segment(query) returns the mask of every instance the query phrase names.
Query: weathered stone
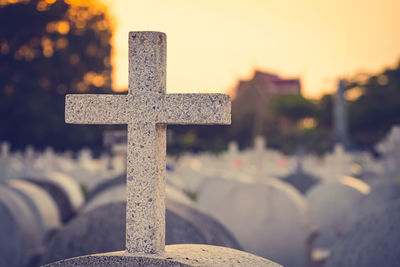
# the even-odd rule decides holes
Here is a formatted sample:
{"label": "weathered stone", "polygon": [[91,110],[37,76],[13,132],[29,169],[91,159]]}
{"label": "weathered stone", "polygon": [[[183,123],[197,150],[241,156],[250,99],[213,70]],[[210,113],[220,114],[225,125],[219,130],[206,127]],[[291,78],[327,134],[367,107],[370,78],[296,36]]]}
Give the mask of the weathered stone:
{"label": "weathered stone", "polygon": [[306,202],[299,192],[287,184],[277,179],[268,178],[264,183],[243,183],[227,179],[210,179],[208,183],[204,184],[198,196],[198,203],[200,208],[220,221],[231,231],[246,251],[272,260],[278,263],[288,266],[304,267],[309,265],[312,239],[315,231],[311,220]]}
{"label": "weathered stone", "polygon": [[384,207],[355,224],[352,229],[338,238],[332,250],[331,255],[325,266],[328,267],[334,267],[338,266],[345,267],[353,267],[400,266],[400,249],[399,245],[400,241],[400,202],[397,201]]}
{"label": "weathered stone", "polygon": [[[200,211],[192,204],[181,201],[182,197],[168,193],[175,193],[168,184],[167,187],[167,204],[166,229],[167,231],[166,244],[193,243],[217,245],[238,249],[242,248],[230,232],[221,224],[213,218]],[[125,190],[126,179],[122,176],[102,183],[97,186],[93,192],[89,195],[87,203],[83,209],[84,213],[106,204],[125,201],[126,197],[126,188]],[[183,233],[177,235],[173,234],[184,221],[192,226],[189,228],[182,227]],[[202,237],[200,240],[189,238],[198,235],[198,231]],[[117,246],[114,251],[124,249]],[[197,231],[188,230],[193,228]]]}
{"label": "weathered stone", "polygon": [[347,224],[351,225],[363,219],[370,214],[380,210],[384,207],[395,201],[400,200],[400,183],[394,183],[389,181],[385,181],[375,185],[371,187],[371,192],[368,194],[362,197],[355,209],[351,213]]}
{"label": "weathered stone", "polygon": [[17,179],[13,179],[8,182],[11,189],[15,191],[27,204],[32,211],[40,227],[40,231],[44,241],[45,239],[55,231],[61,227],[61,222],[58,210],[56,204],[53,200],[48,193],[39,187],[31,183],[21,180]]}
{"label": "weathered stone", "polygon": [[48,178],[25,178],[25,180],[38,186],[46,191],[50,195],[57,205],[60,216],[63,222],[67,221],[73,217],[83,203],[84,198],[81,190],[78,184],[72,179],[67,176],[58,174],[54,174],[49,176]]}
{"label": "weathered stone", "polygon": [[[247,266],[259,266],[276,265],[269,261],[247,253],[221,247],[200,247],[193,245],[185,245],[179,246],[175,249],[165,248],[165,193],[166,159],[166,124],[230,124],[230,96],[220,94],[184,94],[166,95],[166,35],[158,32],[130,32],[129,37],[129,86],[128,95],[123,96],[89,95],[71,95],[66,97],[66,122],[73,123],[116,124],[128,124],[127,175],[126,248],[125,255],[131,255],[127,258],[114,253],[104,256],[98,256],[94,255],[53,264],[57,266],[74,265],[90,265],[94,266],[103,265],[169,265],[171,259],[187,260],[182,264],[193,265],[214,265],[239,264]],[[143,263],[144,257],[153,260]]]}
{"label": "weathered stone", "polygon": [[315,242],[315,247],[317,248],[330,249],[334,243],[337,237],[347,230],[349,217],[352,213],[356,211],[359,202],[368,191],[368,185],[358,179],[350,177],[345,177],[339,182],[322,182],[314,187],[307,193],[306,197],[312,218],[318,228],[320,233]]}
{"label": "weathered stone", "polygon": [[[217,220],[193,207],[184,204],[167,198],[167,212],[175,213],[178,216],[182,218],[182,220],[186,221],[191,224],[204,236],[205,240],[202,244],[206,244],[215,245],[237,249],[243,250],[232,234],[220,223]],[[168,213],[167,215],[167,244],[175,244],[184,243],[183,240],[180,242],[168,242],[168,232],[172,227],[173,225],[168,218]]]}
{"label": "weathered stone", "polygon": [[158,32],[129,32],[129,89],[127,95],[66,95],[65,118],[67,123],[90,124],[128,124],[127,175],[127,221],[126,244],[128,252],[160,253],[164,251],[165,237],[165,177],[166,155],[166,124],[230,124],[230,96],[221,94],[166,94],[166,35]]}
{"label": "weathered stone", "polygon": [[[125,248],[124,240],[125,232],[125,209],[126,205],[124,201],[120,201],[107,204],[81,214],[64,227],[61,231],[56,234],[54,238],[50,243],[47,251],[43,259],[43,263],[47,263],[58,260],[90,254],[122,250]],[[186,243],[218,245],[238,249],[240,249],[240,246],[230,233],[220,224],[208,216],[186,205],[167,199],[166,222],[166,244],[182,244]]]}
{"label": "weathered stone", "polygon": [[182,245],[170,245],[165,247],[165,253],[161,254],[129,254],[123,251],[85,256],[61,261],[50,264],[45,266],[51,267],[72,266],[166,266],[183,266],[242,266],[279,267],[280,265],[266,259],[237,250],[228,248],[213,246],[180,244]]}
{"label": "weathered stone", "polygon": [[37,262],[38,256],[42,251],[42,237],[40,234],[40,227],[33,213],[23,199],[16,192],[5,186],[0,186],[0,266],[25,266]]}

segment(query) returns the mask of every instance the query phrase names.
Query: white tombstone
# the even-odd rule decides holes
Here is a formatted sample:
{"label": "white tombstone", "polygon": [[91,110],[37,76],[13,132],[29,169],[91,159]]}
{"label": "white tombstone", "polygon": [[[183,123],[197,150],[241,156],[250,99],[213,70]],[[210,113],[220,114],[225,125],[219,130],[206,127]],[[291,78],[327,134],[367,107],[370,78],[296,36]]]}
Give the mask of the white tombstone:
{"label": "white tombstone", "polygon": [[367,184],[360,180],[352,177],[343,177],[337,182],[321,182],[310,190],[306,195],[312,218],[319,229],[320,233],[316,240],[315,247],[329,250],[335,242],[336,238],[348,229],[349,225],[348,225],[351,213],[356,212],[357,205],[362,198],[370,192],[370,188]]}
{"label": "white tombstone", "polygon": [[245,250],[260,256],[271,259],[286,266],[308,266],[310,254],[310,247],[309,240],[315,230],[312,224],[305,199],[291,186],[276,179],[270,178],[262,183],[246,183],[225,179],[218,179],[210,180],[208,184],[204,185],[198,196],[198,204],[201,209],[219,220],[233,233]]}

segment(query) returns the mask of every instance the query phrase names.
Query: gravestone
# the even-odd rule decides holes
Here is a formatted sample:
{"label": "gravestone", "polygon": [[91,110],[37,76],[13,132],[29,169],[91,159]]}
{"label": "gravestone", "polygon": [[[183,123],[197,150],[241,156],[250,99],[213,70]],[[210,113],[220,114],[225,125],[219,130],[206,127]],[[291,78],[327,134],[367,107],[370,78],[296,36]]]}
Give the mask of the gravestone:
{"label": "gravestone", "polygon": [[355,267],[396,266],[400,266],[400,230],[399,226],[400,222],[400,202],[396,201],[382,207],[378,210],[363,219],[356,224],[347,232],[342,235],[336,242],[331,252],[331,256],[327,261],[325,267],[334,267],[338,266],[345,267]]}
{"label": "gravestone", "polygon": [[[95,208],[99,206],[113,202],[118,202],[126,200],[126,179],[123,175],[119,177],[110,179],[101,183],[87,196],[87,200],[85,205],[82,209],[83,212],[86,212]],[[167,198],[192,206],[193,202],[186,194],[179,190],[168,184],[166,186],[166,194]]]}
{"label": "gravestone", "polygon": [[32,211],[25,201],[14,191],[8,187],[0,185],[0,266],[28,266],[32,263],[37,263],[38,257],[42,252],[42,237],[40,233],[40,226]]}
{"label": "gravestone", "polygon": [[400,163],[399,165],[400,159],[400,125],[395,125],[397,126],[393,126],[388,134],[376,147],[377,151],[379,151],[382,155],[382,161],[381,163],[382,167],[382,171],[381,178],[388,180],[394,180],[400,178]]}
{"label": "gravestone", "polygon": [[400,182],[385,181],[375,185],[371,187],[371,192],[363,197],[359,202],[355,210],[350,214],[349,223],[351,225],[356,223],[361,220],[362,220],[370,214],[379,210],[383,207],[388,205],[393,202],[400,200]]}
{"label": "gravestone", "polygon": [[23,179],[38,186],[46,191],[50,195],[57,205],[60,216],[62,221],[65,222],[72,218],[78,211],[82,205],[84,201],[84,197],[81,189],[77,183],[70,177],[66,175],[61,173],[52,172],[47,174],[45,178],[25,178]]}
{"label": "gravestone", "polygon": [[[126,201],[108,203],[80,214],[80,215],[65,226],[54,238],[50,243],[43,259],[44,264],[50,262],[67,258],[111,251],[124,250],[125,222],[125,215]],[[232,248],[240,249],[240,245],[236,241],[224,227],[210,217],[196,210],[191,207],[175,201],[167,199],[166,222],[166,244],[198,244],[221,245]]]}
{"label": "gravestone", "polygon": [[309,266],[311,246],[310,240],[315,231],[308,213],[308,209],[305,199],[291,186],[277,179],[269,178],[263,183],[244,183],[227,179],[211,179],[200,191],[197,203],[203,212],[210,214],[224,224],[234,235],[245,250],[256,255],[268,258],[286,266]]}
{"label": "gravestone", "polygon": [[182,245],[165,248],[165,185],[166,163],[166,124],[230,124],[230,99],[228,95],[216,94],[165,94],[166,88],[166,35],[158,32],[129,32],[129,86],[128,95],[66,95],[66,122],[70,123],[91,124],[128,124],[128,130],[126,234],[126,251],[75,258],[55,263],[49,266],[86,265],[92,266],[141,265],[145,260],[148,265],[159,265],[170,266],[179,264],[184,265],[220,265],[234,262],[249,266],[270,266],[275,264],[265,259],[236,250],[220,247],[211,247],[199,245]]}
{"label": "gravestone", "polygon": [[[217,245],[238,249],[242,248],[228,230],[213,218],[199,211],[192,202],[185,198],[182,202],[183,193],[177,196],[177,190],[171,190],[171,186],[166,185],[167,207],[167,225],[166,229],[167,235],[167,244],[190,243]],[[82,211],[84,213],[90,212],[103,206],[112,203],[116,203],[125,202],[126,198],[126,189],[125,185],[126,181],[123,176],[111,180],[99,185],[96,191],[89,195],[88,200]],[[108,215],[100,221],[104,221],[103,225],[107,225]],[[73,241],[75,242],[84,243],[85,237],[80,241]],[[119,218],[120,227],[122,225],[122,218]],[[188,225],[191,227],[179,227],[183,225]],[[108,232],[108,228],[106,231],[99,231],[99,233]],[[115,219],[113,219],[108,226],[112,224]],[[108,214],[101,211],[97,211],[103,214]],[[122,248],[120,247],[115,247],[114,250]],[[201,236],[201,239],[195,238],[197,236]],[[126,231],[120,228],[119,231]]]}
{"label": "gravestone", "polygon": [[45,240],[58,229],[61,227],[61,222],[59,212],[56,204],[51,197],[46,191],[35,185],[26,181],[18,179],[13,179],[8,182],[10,189],[14,190],[22,199],[26,202],[33,213],[40,227],[40,232],[42,236],[43,240]]}
{"label": "gravestone", "polygon": [[307,192],[306,197],[309,206],[312,219],[319,229],[320,233],[315,242],[315,247],[322,249],[330,249],[338,236],[345,232],[348,228],[348,224],[351,214],[357,210],[357,207],[362,198],[370,192],[370,187],[359,179],[348,177],[343,177],[337,182],[322,182],[317,185]]}

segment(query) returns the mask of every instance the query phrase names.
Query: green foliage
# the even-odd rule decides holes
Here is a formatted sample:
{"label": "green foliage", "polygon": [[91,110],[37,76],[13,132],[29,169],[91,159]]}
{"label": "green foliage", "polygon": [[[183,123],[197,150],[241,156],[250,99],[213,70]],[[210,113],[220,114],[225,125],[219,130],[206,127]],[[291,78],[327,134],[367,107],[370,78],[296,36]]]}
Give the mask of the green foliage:
{"label": "green foliage", "polygon": [[317,114],[315,105],[309,100],[300,95],[293,95],[289,94],[287,95],[283,95],[275,97],[271,102],[273,111],[275,115],[279,115],[284,116],[288,118],[294,122],[296,122],[303,118],[309,117],[313,117]]}
{"label": "green foliage", "polygon": [[168,153],[174,155],[179,155],[180,153],[190,151],[194,152],[198,152],[207,150],[211,152],[216,153],[220,152],[225,149],[226,149],[229,126],[223,126],[219,125],[211,126],[203,126],[199,125],[197,126],[193,125],[193,126],[172,125],[167,127],[170,134],[172,131],[172,142],[169,142],[168,147]]}
{"label": "green foliage", "polygon": [[372,149],[375,143],[385,136],[393,125],[400,124],[400,64],[394,69],[388,69],[377,75],[373,75],[366,81],[352,81],[350,88],[359,87],[362,91],[362,95],[357,99],[349,104],[350,125],[350,132],[352,140],[358,144]]}
{"label": "green foliage", "polygon": [[69,93],[77,93],[88,92],[92,93],[109,92],[111,87],[110,43],[111,35],[111,26],[105,9],[96,2],[92,1],[49,1],[34,0],[30,1],[14,1],[10,4],[2,1],[0,6],[0,140],[7,140],[11,142],[14,148],[20,149],[31,143],[38,148],[50,145],[58,149],[74,149],[87,145],[101,144],[101,134],[97,126],[83,126],[65,125],[64,120],[64,94]]}

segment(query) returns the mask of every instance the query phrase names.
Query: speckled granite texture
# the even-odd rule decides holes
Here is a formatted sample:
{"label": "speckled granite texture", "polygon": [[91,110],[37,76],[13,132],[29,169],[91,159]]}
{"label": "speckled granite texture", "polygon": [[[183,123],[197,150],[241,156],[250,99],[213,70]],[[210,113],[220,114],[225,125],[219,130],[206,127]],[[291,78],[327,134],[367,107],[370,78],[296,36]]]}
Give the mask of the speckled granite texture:
{"label": "speckled granite texture", "polygon": [[129,32],[129,90],[127,95],[66,95],[65,118],[67,123],[88,124],[128,124],[127,183],[127,210],[126,245],[128,253],[163,253],[165,244],[165,182],[166,150],[166,124],[230,124],[231,118],[231,111],[230,96],[222,94],[166,94],[166,34],[158,32]]}
{"label": "speckled granite texture", "polygon": [[176,266],[239,266],[276,267],[283,266],[268,260],[248,253],[233,249],[207,245],[183,245],[174,245],[166,246],[166,252],[158,255],[128,254],[124,251],[101,254],[97,254],[69,259],[45,265],[47,267],[80,266]]}

